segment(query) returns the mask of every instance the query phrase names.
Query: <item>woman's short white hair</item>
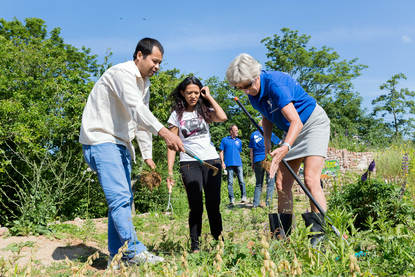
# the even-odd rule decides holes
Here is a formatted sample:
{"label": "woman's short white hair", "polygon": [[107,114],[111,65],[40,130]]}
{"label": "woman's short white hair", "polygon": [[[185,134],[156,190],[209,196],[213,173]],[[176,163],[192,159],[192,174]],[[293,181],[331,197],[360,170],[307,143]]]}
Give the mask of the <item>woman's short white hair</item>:
{"label": "woman's short white hair", "polygon": [[231,85],[235,85],[241,82],[246,81],[251,81],[260,75],[261,71],[261,64],[251,56],[245,53],[242,53],[235,58],[230,64],[226,72],[226,76],[228,81]]}

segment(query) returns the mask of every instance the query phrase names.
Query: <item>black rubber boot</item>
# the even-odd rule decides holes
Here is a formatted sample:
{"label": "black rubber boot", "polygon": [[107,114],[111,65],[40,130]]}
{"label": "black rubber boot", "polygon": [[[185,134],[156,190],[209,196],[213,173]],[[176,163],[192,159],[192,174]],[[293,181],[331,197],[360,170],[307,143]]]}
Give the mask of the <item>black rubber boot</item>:
{"label": "black rubber boot", "polygon": [[191,252],[196,252],[200,250],[199,245],[199,240],[191,240]]}
{"label": "black rubber boot", "polygon": [[[273,238],[279,239],[283,239],[288,236],[290,235],[291,231],[292,223],[292,219],[293,215],[291,214],[279,213],[274,213],[272,214],[268,214],[269,217],[270,229]],[[278,219],[278,214],[280,219],[279,221]]]}
{"label": "black rubber boot", "polygon": [[310,235],[310,242],[313,248],[324,238],[325,232],[324,227],[325,223],[324,216],[320,213],[311,212],[302,214],[306,227],[310,226],[311,224],[311,229],[309,230],[315,234]]}

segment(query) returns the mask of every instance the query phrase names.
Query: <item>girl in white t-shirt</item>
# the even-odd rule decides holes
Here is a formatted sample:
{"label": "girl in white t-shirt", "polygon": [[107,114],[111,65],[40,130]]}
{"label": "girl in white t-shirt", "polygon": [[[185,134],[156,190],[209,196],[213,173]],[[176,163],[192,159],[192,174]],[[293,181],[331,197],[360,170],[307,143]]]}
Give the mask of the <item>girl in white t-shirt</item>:
{"label": "girl in white t-shirt", "polygon": [[[190,210],[189,215],[189,224],[191,243],[191,252],[199,252],[199,238],[201,234],[203,206],[203,189],[205,193],[206,210],[207,210],[211,233],[215,239],[218,239],[222,231],[222,220],[219,208],[220,202],[221,170],[221,164],[218,153],[212,143],[209,128],[209,123],[216,122],[223,122],[227,120],[227,116],[223,110],[211,95],[208,87],[203,85],[196,77],[190,76],[182,81],[171,94],[174,100],[173,111],[168,120],[170,130],[181,138],[185,149],[189,150],[195,154],[198,158],[218,168],[220,172],[215,176],[213,176],[213,170],[200,164],[197,160],[183,152],[180,153],[180,170],[187,195]],[[167,178],[167,185],[170,191],[174,184],[173,175],[173,169],[176,151],[168,149],[167,156],[169,176]]]}

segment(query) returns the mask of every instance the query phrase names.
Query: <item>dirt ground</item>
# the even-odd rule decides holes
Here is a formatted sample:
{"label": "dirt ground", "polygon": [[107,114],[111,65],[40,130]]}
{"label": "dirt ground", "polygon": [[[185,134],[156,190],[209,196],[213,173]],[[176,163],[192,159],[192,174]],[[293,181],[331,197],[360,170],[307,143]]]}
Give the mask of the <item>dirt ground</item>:
{"label": "dirt ground", "polygon": [[[25,266],[30,263],[48,267],[56,263],[65,263],[66,259],[78,262],[86,262],[87,258],[98,251],[100,257],[95,260],[90,268],[91,269],[99,272],[105,270],[107,266],[108,253],[106,244],[100,243],[90,239],[83,240],[70,235],[57,238],[52,235],[42,236],[9,236],[0,234],[0,257],[13,262],[19,266]],[[107,218],[101,218],[99,219],[92,219],[96,234],[107,234]],[[60,223],[72,224],[81,228],[86,221],[79,219]],[[302,199],[299,203],[308,206],[305,195],[294,194]],[[234,207],[245,208],[253,207],[251,203],[247,204],[238,204]],[[244,213],[249,213],[250,209],[244,209]],[[145,216],[148,214],[141,214],[137,216]],[[261,206],[265,206],[265,203],[261,203]],[[277,204],[275,199],[274,205]]]}
{"label": "dirt ground", "polygon": [[[70,260],[86,260],[87,257],[98,251],[100,255],[100,262],[96,265],[96,269],[105,269],[108,252],[106,247],[99,246],[96,242],[89,240],[83,241],[77,238],[66,238],[58,239],[51,236],[0,236],[0,256],[7,260],[11,260],[21,266],[34,262],[45,266],[49,266],[53,263],[63,261],[67,258]],[[102,233],[107,232],[107,225],[104,221],[106,219],[94,219],[95,228],[97,233]],[[63,223],[72,224],[80,227],[84,221],[81,220],[76,220]],[[26,244],[28,246],[20,247]],[[21,246],[16,248],[12,246]]]}

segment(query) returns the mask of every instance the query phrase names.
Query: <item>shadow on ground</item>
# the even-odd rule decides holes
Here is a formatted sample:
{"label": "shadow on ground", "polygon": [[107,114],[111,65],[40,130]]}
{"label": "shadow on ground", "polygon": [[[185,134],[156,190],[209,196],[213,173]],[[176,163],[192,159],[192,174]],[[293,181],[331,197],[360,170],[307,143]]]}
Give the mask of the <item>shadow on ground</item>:
{"label": "shadow on ground", "polygon": [[52,258],[57,261],[61,260],[65,260],[67,258],[72,261],[75,260],[84,263],[87,261],[88,257],[92,255],[98,251],[99,253],[99,258],[93,261],[93,263],[91,266],[99,270],[106,269],[107,264],[108,256],[95,247],[91,247],[81,243],[82,244],[74,245],[57,247],[52,254]]}

